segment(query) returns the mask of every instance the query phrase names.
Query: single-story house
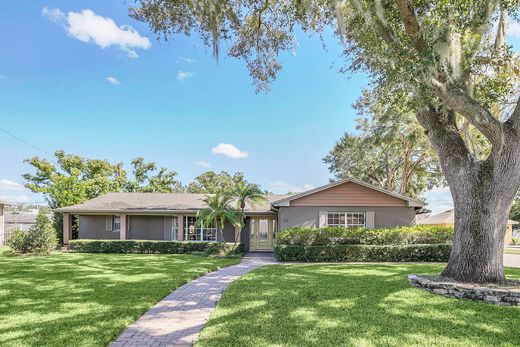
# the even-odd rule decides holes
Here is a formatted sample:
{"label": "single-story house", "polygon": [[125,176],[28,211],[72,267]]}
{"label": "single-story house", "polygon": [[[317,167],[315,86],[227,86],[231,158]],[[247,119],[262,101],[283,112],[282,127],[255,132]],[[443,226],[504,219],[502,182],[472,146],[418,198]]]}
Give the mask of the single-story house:
{"label": "single-story house", "polygon": [[[454,227],[454,210],[452,209],[436,214],[426,215],[421,218],[417,218],[417,224],[425,225],[442,226],[447,226]],[[513,225],[520,223],[509,219],[506,228],[505,240],[504,241],[506,245],[511,244],[512,240],[512,235]]]}
{"label": "single-story house", "polygon": [[[416,211],[426,204],[422,202],[354,179],[345,179],[300,193],[291,195],[268,195],[265,203],[245,206],[245,224],[240,235],[240,240],[248,251],[271,251],[273,247],[275,231],[290,227],[355,226],[371,228],[390,227],[414,224]],[[233,242],[237,236],[235,229],[231,224],[226,224],[221,237],[213,225],[196,226],[196,214],[198,210],[205,208],[203,200],[206,194],[170,193],[108,193],[80,204],[56,209],[64,215],[63,230],[64,245],[68,243],[72,235],[71,231],[72,215],[79,215],[79,226],[78,235],[80,239],[121,239],[195,241],[218,241]]]}

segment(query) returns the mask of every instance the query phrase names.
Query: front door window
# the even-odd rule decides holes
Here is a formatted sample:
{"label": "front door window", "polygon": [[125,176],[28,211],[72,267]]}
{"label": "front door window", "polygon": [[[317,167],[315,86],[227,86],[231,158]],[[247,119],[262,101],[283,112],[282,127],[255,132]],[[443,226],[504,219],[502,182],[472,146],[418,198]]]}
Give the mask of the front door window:
{"label": "front door window", "polygon": [[267,219],[260,219],[259,222],[259,228],[258,237],[260,241],[264,241],[268,239],[269,233],[269,224]]}

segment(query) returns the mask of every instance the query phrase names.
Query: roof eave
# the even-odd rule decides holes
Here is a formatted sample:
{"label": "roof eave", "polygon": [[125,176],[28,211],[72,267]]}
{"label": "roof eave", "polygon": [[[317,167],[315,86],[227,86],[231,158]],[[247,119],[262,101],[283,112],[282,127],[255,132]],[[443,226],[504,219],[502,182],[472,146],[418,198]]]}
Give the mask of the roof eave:
{"label": "roof eave", "polygon": [[[159,210],[135,209],[71,209],[65,207],[52,210],[56,212],[75,214],[82,215],[94,214],[92,215],[114,214],[123,213],[131,215],[132,214],[150,215],[173,214],[193,214],[198,212],[201,208],[187,209],[163,209]],[[258,211],[245,211],[246,216],[249,215],[253,215],[272,214],[276,212],[270,210],[260,210]]]}

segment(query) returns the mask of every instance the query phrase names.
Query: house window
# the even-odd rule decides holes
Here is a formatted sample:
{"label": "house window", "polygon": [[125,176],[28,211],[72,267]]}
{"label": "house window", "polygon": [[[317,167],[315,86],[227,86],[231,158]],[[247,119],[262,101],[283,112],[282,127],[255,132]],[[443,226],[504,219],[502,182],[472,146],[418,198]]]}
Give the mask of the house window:
{"label": "house window", "polygon": [[217,228],[213,225],[206,225],[196,226],[196,216],[184,216],[184,239],[187,241],[217,241]]}
{"label": "house window", "polygon": [[113,222],[112,227],[113,225],[112,230],[115,232],[119,232],[120,230],[120,216],[113,216],[113,218],[112,220]]}
{"label": "house window", "polygon": [[171,222],[171,240],[177,240],[178,238],[178,221],[177,216],[173,216]]}
{"label": "house window", "polygon": [[327,212],[327,226],[334,227],[366,227],[366,218],[364,212]]}

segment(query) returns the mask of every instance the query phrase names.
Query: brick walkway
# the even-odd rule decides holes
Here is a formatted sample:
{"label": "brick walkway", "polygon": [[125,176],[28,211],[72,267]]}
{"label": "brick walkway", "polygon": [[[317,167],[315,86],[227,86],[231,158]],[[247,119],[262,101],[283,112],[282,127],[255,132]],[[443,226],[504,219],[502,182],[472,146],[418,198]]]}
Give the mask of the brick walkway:
{"label": "brick walkway", "polygon": [[192,346],[228,284],[244,274],[264,265],[276,263],[272,253],[249,253],[242,259],[241,263],[212,272],[188,283],[178,288],[153,307],[124,331],[110,346],[114,347],[127,346]]}

